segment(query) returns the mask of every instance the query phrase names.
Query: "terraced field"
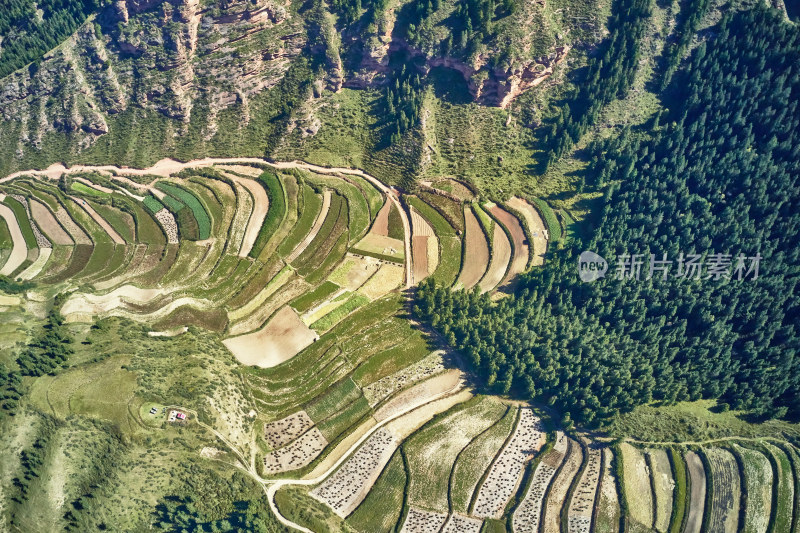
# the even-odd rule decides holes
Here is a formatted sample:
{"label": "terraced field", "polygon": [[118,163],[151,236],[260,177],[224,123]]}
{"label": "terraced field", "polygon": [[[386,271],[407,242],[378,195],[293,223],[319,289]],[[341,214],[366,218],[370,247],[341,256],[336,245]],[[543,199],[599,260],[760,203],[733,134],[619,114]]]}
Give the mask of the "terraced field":
{"label": "terraced field", "polygon": [[[769,532],[798,530],[797,450],[787,443],[735,441],[680,447],[670,444],[615,443],[553,428],[545,413],[505,398],[477,394],[459,369],[458,357],[408,319],[404,289],[428,277],[456,288],[478,286],[491,293],[539,262],[547,243],[538,213],[528,202],[513,198],[498,204],[478,203],[467,193],[462,201],[425,190],[406,197],[363,172],[254,160],[172,163],[147,172],[109,168],[79,175],[66,190],[42,172],[0,180],[0,274],[34,282],[29,292],[0,296],[1,307],[41,311],[60,292],[60,312],[83,340],[93,324],[117,324],[105,318],[120,317],[135,321],[144,337],[164,344],[202,333],[228,359],[214,371],[236,373],[229,381],[247,393],[214,383],[203,401],[191,406],[203,428],[212,429],[216,440],[205,443],[202,457],[230,460],[266,488],[275,506],[275,493],[300,497],[337,530],[376,531],[622,531],[695,532],[707,530]],[[144,384],[166,396],[196,386],[193,365],[211,364],[190,356],[185,374],[165,385],[160,375],[147,375]],[[62,398],[37,384],[37,394],[65,412],[81,408],[81,396]],[[316,524],[301,513],[281,517],[303,531],[315,531]]]}

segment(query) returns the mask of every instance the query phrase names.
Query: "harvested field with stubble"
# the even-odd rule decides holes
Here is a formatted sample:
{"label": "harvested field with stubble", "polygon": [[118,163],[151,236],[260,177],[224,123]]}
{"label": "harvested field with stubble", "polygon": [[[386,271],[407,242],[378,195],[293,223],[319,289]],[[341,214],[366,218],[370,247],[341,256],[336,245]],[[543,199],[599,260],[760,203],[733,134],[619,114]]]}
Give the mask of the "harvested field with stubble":
{"label": "harvested field with stubble", "polygon": [[451,369],[443,373],[435,376],[411,387],[403,391],[390,399],[387,403],[383,404],[375,411],[374,418],[379,422],[388,419],[412,405],[418,404],[426,399],[432,399],[444,393],[453,391],[461,385],[463,379],[463,375],[460,370],[455,369]]}
{"label": "harvested field with stubble", "polygon": [[579,470],[583,461],[583,452],[581,446],[575,441],[569,438],[567,440],[568,445],[566,455],[560,470],[552,482],[548,492],[544,510],[543,526],[545,531],[560,531],[561,527],[561,522],[560,517],[562,509],[565,506],[567,494],[573,481]]}
{"label": "harvested field with stubble", "polygon": [[412,507],[409,510],[400,532],[403,533],[438,533],[448,518],[447,514],[440,513],[419,509]]}
{"label": "harvested field with stubble", "polygon": [[264,425],[264,436],[269,445],[273,448],[279,448],[287,444],[301,435],[313,426],[314,423],[305,411],[301,410],[281,419],[270,422]]}
{"label": "harvested field with stubble", "polygon": [[348,517],[364,499],[386,464],[389,460],[398,444],[395,436],[385,428],[380,428],[371,435],[347,461],[331,476],[316,488],[310,492],[311,496],[328,505],[338,515],[343,518]]}
{"label": "harvested field with stubble", "polygon": [[264,473],[268,475],[273,475],[301,468],[312,462],[324,449],[329,444],[318,428],[313,427],[284,447],[272,451],[263,457]]}
{"label": "harvested field with stubble", "polygon": [[377,299],[396,289],[402,284],[404,275],[404,270],[402,266],[387,263],[383,263],[375,274],[370,278],[359,288],[357,292],[373,300]]}
{"label": "harvested field with stubble", "polygon": [[530,235],[529,243],[533,248],[533,256],[531,262],[531,266],[541,266],[544,262],[545,255],[547,250],[548,242],[545,224],[539,213],[530,203],[523,199],[515,197],[508,200],[508,206],[522,214],[525,219]]}
{"label": "harvested field with stubble", "polygon": [[557,431],[554,446],[541,457],[534,471],[529,485],[519,505],[513,514],[512,523],[515,531],[539,531],[542,516],[544,497],[553,478],[561,465],[568,450],[568,441],[563,432]]}
{"label": "harvested field with stubble", "polygon": [[479,517],[490,518],[500,518],[506,505],[515,492],[521,480],[525,463],[544,445],[546,436],[540,420],[530,408],[520,408],[517,425],[511,438],[500,452],[491,467],[488,475],[479,489],[472,514]]}
{"label": "harvested field with stubble", "polygon": [[284,306],[262,329],[256,332],[236,337],[227,338],[223,342],[240,362],[247,365],[253,365],[265,368],[276,366],[291,358],[304,348],[313,343],[317,336],[314,332],[305,325],[295,311],[288,306]]}
{"label": "harvested field with stubble", "polygon": [[664,533],[668,530],[673,506],[673,495],[675,484],[672,477],[672,471],[670,461],[665,449],[652,449],[647,451],[647,459],[651,474],[655,497],[655,520],[654,525],[656,530]]}
{"label": "harvested field with stubble", "polygon": [[650,477],[650,472],[644,456],[640,450],[629,444],[620,443],[621,456],[617,460],[622,460],[624,472],[623,486],[630,513],[631,519],[645,527],[652,528],[655,516]]}
{"label": "harvested field with stubble", "polygon": [[768,458],[759,451],[734,444],[732,450],[737,455],[741,466],[740,470],[743,476],[743,494],[746,494],[744,513],[744,524],[739,526],[739,530],[745,533],[766,533],[769,523],[772,504],[773,474],[772,466]]}
{"label": "harvested field with stubble", "polygon": [[479,519],[457,514],[451,514],[441,531],[443,533],[479,533],[482,527],[483,521]]}
{"label": "harvested field with stubble", "polygon": [[488,266],[490,258],[488,242],[481,226],[471,207],[464,205],[464,214],[466,225],[465,244],[466,248],[465,253],[465,260],[458,278],[458,283],[466,289],[471,289],[484,275]]}
{"label": "harvested field with stubble", "polygon": [[608,448],[603,449],[603,471],[598,491],[596,515],[596,519],[594,529],[597,533],[619,533],[621,512],[617,487],[617,481],[612,466],[613,452]]}
{"label": "harvested field with stubble", "polygon": [[720,448],[706,448],[702,451],[706,456],[711,469],[710,473],[712,496],[711,507],[708,511],[710,515],[708,522],[708,530],[723,533],[737,533],[739,525],[741,482],[737,463],[731,452]]}
{"label": "harvested field with stubble", "polygon": [[597,492],[602,468],[602,457],[603,449],[590,443],[587,447],[587,461],[571,499],[567,517],[569,533],[589,533],[592,525],[592,517],[595,509]]}

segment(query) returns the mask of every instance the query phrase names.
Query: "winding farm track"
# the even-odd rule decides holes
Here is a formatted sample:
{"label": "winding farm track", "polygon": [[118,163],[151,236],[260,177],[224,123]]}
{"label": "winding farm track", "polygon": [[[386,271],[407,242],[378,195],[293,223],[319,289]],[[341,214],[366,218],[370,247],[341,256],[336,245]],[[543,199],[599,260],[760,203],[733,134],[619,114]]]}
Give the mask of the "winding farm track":
{"label": "winding farm track", "polygon": [[169,159],[162,159],[149,168],[141,169],[134,169],[109,165],[90,166],[84,165],[76,165],[68,168],[59,163],[50,166],[44,170],[32,170],[18,171],[0,179],[0,184],[22,176],[37,176],[57,180],[65,173],[96,172],[111,175],[112,179],[124,182],[141,189],[145,189],[157,195],[164,194],[151,186],[136,183],[124,177],[124,175],[155,176],[166,177],[186,169],[201,168],[215,165],[250,164],[268,165],[276,169],[298,169],[327,174],[341,174],[358,176],[370,182],[389,199],[394,203],[400,213],[404,231],[405,263],[405,287],[409,288],[414,284],[412,264],[411,235],[411,228],[406,211],[402,207],[394,188],[388,186],[376,178],[359,169],[332,167],[323,167],[300,161],[278,162],[270,162],[260,158],[245,157],[243,158],[212,158],[196,159],[185,163]]}

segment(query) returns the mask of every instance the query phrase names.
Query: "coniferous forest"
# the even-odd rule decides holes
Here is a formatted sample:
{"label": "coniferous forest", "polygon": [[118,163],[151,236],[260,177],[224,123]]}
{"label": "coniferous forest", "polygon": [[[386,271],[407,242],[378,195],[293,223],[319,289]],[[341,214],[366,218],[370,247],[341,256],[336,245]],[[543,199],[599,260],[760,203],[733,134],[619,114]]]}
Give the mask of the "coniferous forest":
{"label": "coniferous forest", "polygon": [[[588,149],[590,162],[583,179],[603,192],[602,206],[585,238],[574,238],[556,250],[550,249],[546,268],[529,274],[515,294],[493,303],[488,296],[436,287],[429,279],[419,288],[415,311],[470,357],[474,370],[490,389],[544,402],[563,413],[564,422],[596,423],[654,400],[667,402],[710,398],[765,418],[794,415],[800,400],[800,311],[797,307],[800,223],[800,111],[800,32],[774,11],[759,9],[725,17],[714,35],[695,49],[662,94],[669,111],[656,117],[641,131],[633,129],[610,141],[595,143]],[[610,263],[604,279],[585,284],[578,277],[578,255],[584,250],[594,250]],[[617,260],[625,260],[624,254],[643,254],[640,279],[618,278]],[[689,255],[699,255],[704,267],[698,272],[687,268]],[[664,262],[650,277],[649,254]]]}

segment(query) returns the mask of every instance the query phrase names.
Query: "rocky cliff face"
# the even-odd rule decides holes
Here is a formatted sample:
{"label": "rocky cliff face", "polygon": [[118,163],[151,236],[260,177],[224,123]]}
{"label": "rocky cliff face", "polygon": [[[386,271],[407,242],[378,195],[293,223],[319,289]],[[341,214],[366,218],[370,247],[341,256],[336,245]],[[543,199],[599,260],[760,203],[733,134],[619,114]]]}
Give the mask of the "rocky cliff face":
{"label": "rocky cliff face", "polygon": [[[82,145],[88,145],[108,131],[107,118],[134,106],[156,111],[185,124],[191,120],[196,101],[206,101],[209,113],[206,135],[213,136],[215,112],[234,103],[241,103],[246,111],[249,98],[279,83],[293,58],[300,54],[305,41],[302,20],[293,13],[290,4],[279,4],[270,0],[232,1],[214,5],[201,5],[200,0],[117,0],[95,19],[84,24],[75,34],[46,56],[39,66],[20,70],[0,81],[0,116],[6,121],[14,121],[23,124],[21,151],[26,141],[36,147],[48,132],[83,133]],[[241,119],[248,121],[247,112]]]}
{"label": "rocky cliff face", "polygon": [[[115,0],[35,66],[15,72],[0,81],[0,118],[19,129],[17,158],[32,148],[40,148],[45,137],[53,133],[69,133],[72,144],[77,136],[79,151],[109,132],[111,118],[129,109],[140,108],[174,119],[174,135],[181,135],[195,117],[202,124],[203,140],[211,140],[218,129],[217,113],[236,104],[242,124],[250,121],[250,100],[280,83],[294,59],[305,53],[323,58],[324,79],[312,84],[316,97],[326,90],[376,87],[392,79],[391,56],[398,52],[409,58],[423,76],[434,67],[445,67],[461,73],[474,100],[483,105],[505,107],[526,90],[542,82],[567,55],[570,45],[550,35],[544,46],[534,46],[527,32],[512,32],[503,28],[500,34],[516,52],[511,59],[492,61],[499,49],[490,44],[467,59],[462,55],[440,53],[445,35],[449,35],[446,10],[431,24],[429,41],[409,43],[407,27],[398,28],[396,11],[404,6],[390,7],[372,22],[356,21],[345,28],[325,6],[280,0]],[[543,2],[529,5],[505,25],[529,23],[544,10]]]}

